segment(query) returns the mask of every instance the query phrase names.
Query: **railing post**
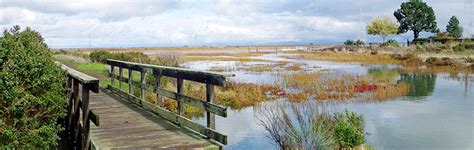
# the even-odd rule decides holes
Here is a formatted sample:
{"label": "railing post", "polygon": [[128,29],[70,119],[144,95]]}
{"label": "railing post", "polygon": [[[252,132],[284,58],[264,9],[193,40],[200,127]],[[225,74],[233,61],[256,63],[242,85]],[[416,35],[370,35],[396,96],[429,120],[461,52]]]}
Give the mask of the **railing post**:
{"label": "railing post", "polygon": [[[210,103],[214,103],[214,85],[207,83],[206,84],[206,101]],[[215,129],[215,115],[208,110],[206,110],[207,122],[207,127],[213,129]]]}
{"label": "railing post", "polygon": [[[155,75],[156,82],[156,86],[157,88],[161,88],[162,80],[162,76],[160,75]],[[163,104],[163,97],[157,92],[156,96],[157,98],[157,105],[161,107]]]}
{"label": "railing post", "polygon": [[88,87],[83,85],[82,88],[82,125],[83,123],[82,129],[83,135],[82,139],[82,143],[83,149],[87,150],[89,147],[90,142],[89,135],[90,126],[89,115],[89,91]]}
{"label": "railing post", "polygon": [[111,87],[115,87],[114,84],[115,83],[114,80],[115,76],[114,78],[115,75],[114,70],[114,66],[112,65],[110,65],[110,71],[111,83]]}
{"label": "railing post", "polygon": [[122,90],[122,83],[121,79],[123,75],[123,67],[119,67],[119,89]]}
{"label": "railing post", "polygon": [[[146,72],[145,70],[141,70],[140,72],[141,78],[140,78],[142,86],[144,84],[146,84],[146,80],[145,78]],[[141,91],[141,98],[142,100],[146,100],[146,92],[147,92],[145,88],[141,86],[140,85]]]}
{"label": "railing post", "polygon": [[[178,111],[179,115],[183,116],[184,114],[184,104],[182,100],[181,96],[178,96],[177,101],[178,99]],[[177,93],[184,95],[183,84],[183,79],[177,78]]]}
{"label": "railing post", "polygon": [[73,138],[77,145],[81,144],[83,143],[78,143],[79,139],[80,129],[80,109],[79,102],[80,104],[79,91],[79,81],[76,79],[74,79],[73,87],[75,95],[74,104],[73,122],[73,133],[74,138]]}
{"label": "railing post", "polygon": [[69,91],[70,93],[68,94],[71,94],[69,98],[68,96],[67,116],[67,119],[65,123],[66,128],[67,132],[72,131],[70,130],[71,125],[71,121],[72,117],[71,117],[73,113],[73,107],[74,95],[75,97],[74,93],[72,85],[73,85],[73,78],[69,77],[68,77],[67,81],[66,86],[70,91]]}
{"label": "railing post", "polygon": [[128,81],[129,87],[128,85],[129,90],[128,88],[128,94],[133,95],[133,93],[132,86],[133,88],[132,83],[132,78],[133,80],[132,75],[133,71],[129,68],[128,69]]}

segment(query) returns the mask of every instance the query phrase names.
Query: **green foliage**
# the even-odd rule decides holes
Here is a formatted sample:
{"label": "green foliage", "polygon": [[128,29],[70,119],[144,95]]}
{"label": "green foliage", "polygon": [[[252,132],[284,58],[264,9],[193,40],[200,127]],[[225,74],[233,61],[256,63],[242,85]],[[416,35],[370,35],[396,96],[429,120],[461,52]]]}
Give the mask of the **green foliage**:
{"label": "green foliage", "polygon": [[352,40],[346,40],[344,43],[344,45],[354,45],[354,41]]}
{"label": "green foliage", "polygon": [[111,59],[112,57],[110,53],[104,50],[99,50],[101,51],[95,51],[90,53],[89,56],[89,57],[92,62],[96,62],[105,63],[106,59]]}
{"label": "green foliage", "polygon": [[335,123],[334,128],[336,141],[340,147],[349,147],[354,148],[352,147],[358,146],[364,143],[365,143],[364,126],[364,120],[362,116],[354,112],[350,112],[346,110],[345,112],[341,113],[336,113],[334,117],[335,117]]}
{"label": "green foliage", "polygon": [[39,33],[28,28],[21,30],[19,26],[16,26],[3,32],[4,37],[0,38],[0,118],[0,147],[9,148],[29,149],[36,148],[49,149],[58,144],[58,132],[63,129],[57,123],[59,118],[63,117],[65,114],[66,97],[64,96],[65,90],[63,86],[66,75],[64,71],[54,62],[50,51]]}
{"label": "green foliage", "polygon": [[426,3],[421,0],[411,0],[401,4],[401,8],[395,11],[394,15],[399,23],[400,25],[398,29],[398,34],[405,33],[410,30],[414,32],[414,39],[417,39],[419,37],[419,33],[423,31],[430,32],[435,32],[439,31],[436,24],[436,17],[432,8],[427,5]]}
{"label": "green foliage", "polygon": [[385,16],[383,17],[378,17],[376,18],[370,23],[366,26],[367,33],[370,35],[378,35],[382,37],[383,41],[384,42],[385,42],[385,38],[389,35],[394,34],[396,34],[398,30],[398,25],[391,20],[390,19],[389,17]]}
{"label": "green foliage", "polygon": [[159,55],[155,58],[153,59],[151,58],[147,55],[140,52],[135,52],[115,53],[111,53],[105,50],[98,50],[100,51],[95,51],[89,54],[89,57],[91,61],[96,62],[105,63],[107,59],[112,59],[125,61],[141,63],[158,65],[165,66],[169,66],[178,67],[179,65],[182,61],[182,57],[176,53],[164,54]]}
{"label": "green foliage", "polygon": [[358,39],[354,41],[352,40],[347,40],[343,43],[348,46],[355,45],[364,45],[365,44],[362,40]]}
{"label": "green foliage", "polygon": [[448,24],[446,28],[447,28],[446,31],[450,34],[448,35],[456,38],[460,38],[462,35],[463,29],[459,24],[459,20],[455,17],[457,16],[452,16],[450,19]]}
{"label": "green foliage", "polygon": [[383,46],[389,46],[396,47],[400,47],[400,44],[395,40],[388,40],[388,41],[380,45]]}

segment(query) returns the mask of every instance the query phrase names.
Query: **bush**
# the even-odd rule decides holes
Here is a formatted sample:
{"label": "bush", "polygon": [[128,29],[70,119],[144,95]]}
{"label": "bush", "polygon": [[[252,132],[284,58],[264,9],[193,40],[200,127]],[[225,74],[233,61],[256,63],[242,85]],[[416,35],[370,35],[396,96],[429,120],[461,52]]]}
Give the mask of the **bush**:
{"label": "bush", "polygon": [[106,59],[111,59],[111,57],[112,57],[110,53],[104,50],[99,50],[101,51],[95,51],[90,53],[89,56],[89,57],[92,62],[96,62],[105,63]]}
{"label": "bush", "polygon": [[362,144],[365,143],[364,126],[364,120],[362,116],[354,112],[350,112],[346,110],[345,112],[341,113],[336,113],[335,116],[335,124],[334,128],[336,141],[341,148],[349,147],[353,148]]}
{"label": "bush", "polygon": [[385,46],[400,47],[400,44],[395,40],[388,40],[388,41],[380,45],[383,47]]}
{"label": "bush", "polygon": [[348,46],[355,45],[359,46],[360,45],[364,45],[365,44],[362,40],[358,39],[354,41],[352,40],[347,40],[343,43]]}
{"label": "bush", "polygon": [[414,45],[415,44],[423,44],[431,42],[431,39],[427,38],[418,38],[416,39],[415,39],[412,41]]}
{"label": "bush", "polygon": [[107,59],[112,59],[125,61],[141,63],[152,63],[151,59],[147,55],[140,52],[136,52],[116,53],[111,53],[105,50],[98,50],[100,51],[95,51],[89,54],[89,57],[91,61],[96,62],[105,63]]}
{"label": "bush", "polygon": [[429,66],[450,66],[457,67],[462,66],[462,64],[453,59],[447,57],[441,58],[431,57],[426,60],[426,64]]}
{"label": "bush", "polygon": [[354,41],[352,40],[346,40],[344,43],[344,45],[354,45]]}
{"label": "bush", "polygon": [[66,75],[64,71],[53,60],[52,53],[48,48],[43,39],[39,33],[28,28],[22,31],[19,26],[14,26],[12,29],[4,31],[3,36],[0,40],[0,108],[0,147],[8,149],[33,149],[37,148],[44,149],[50,149],[58,144],[58,134],[62,129],[58,123],[58,119],[65,116],[66,97],[62,94],[66,93],[63,85]]}

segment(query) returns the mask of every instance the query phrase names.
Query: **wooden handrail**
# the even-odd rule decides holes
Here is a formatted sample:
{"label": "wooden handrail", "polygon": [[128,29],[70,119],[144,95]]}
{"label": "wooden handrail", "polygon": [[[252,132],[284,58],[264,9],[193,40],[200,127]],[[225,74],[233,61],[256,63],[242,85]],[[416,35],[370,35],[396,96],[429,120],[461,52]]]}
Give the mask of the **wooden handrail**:
{"label": "wooden handrail", "polygon": [[89,136],[90,126],[90,120],[97,126],[99,126],[99,117],[93,111],[89,109],[89,91],[97,93],[99,92],[99,80],[95,78],[80,72],[61,64],[61,68],[66,71],[68,76],[67,80],[66,87],[69,91],[69,96],[67,108],[67,116],[66,121],[64,125],[67,131],[69,137],[72,141],[71,142],[75,148],[82,149],[90,149],[91,144]]}
{"label": "wooden handrail", "polygon": [[[111,66],[109,76],[111,79],[108,89],[117,94],[170,121],[203,135],[208,138],[216,141],[222,144],[227,144],[227,136],[215,131],[215,114],[223,117],[227,117],[227,108],[221,106],[214,103],[214,86],[225,86],[225,79],[234,75],[230,74],[225,74],[203,71],[197,71],[188,69],[144,64],[109,59],[105,62]],[[184,114],[184,103],[205,110],[207,115],[207,127],[195,123],[183,116]],[[201,100],[185,95],[183,88],[184,82],[186,80],[198,82],[206,85],[206,100]],[[162,97],[166,97],[178,101],[178,113],[171,112],[161,107],[163,101]],[[166,77],[176,78],[177,84],[177,92],[167,90],[161,87],[162,77]],[[147,90],[157,94],[158,104],[156,105],[145,100]],[[145,79],[147,73],[153,75],[157,82],[156,85],[147,84]],[[137,70],[140,74],[140,81],[134,81],[132,78],[132,72]],[[132,88],[141,88],[140,96],[133,95]],[[128,92],[122,90],[122,82],[128,83],[129,87]],[[128,70],[128,77],[122,77],[124,68]],[[119,88],[115,88],[115,80],[119,80]],[[118,67],[118,76],[116,75],[114,67]]]}

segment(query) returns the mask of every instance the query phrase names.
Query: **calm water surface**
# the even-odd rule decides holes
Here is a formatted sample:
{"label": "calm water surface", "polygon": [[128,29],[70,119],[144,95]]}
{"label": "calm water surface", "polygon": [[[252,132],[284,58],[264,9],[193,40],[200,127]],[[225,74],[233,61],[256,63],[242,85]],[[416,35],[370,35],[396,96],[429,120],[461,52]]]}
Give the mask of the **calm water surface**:
{"label": "calm water surface", "polygon": [[[366,140],[368,145],[374,146],[378,149],[474,149],[474,92],[473,88],[474,76],[461,74],[399,74],[396,80],[403,80],[411,85],[411,90],[408,95],[397,99],[380,102],[347,102],[329,103],[329,109],[333,111],[342,111],[346,109],[356,112],[364,116],[365,120]],[[228,136],[228,144],[224,149],[279,149],[270,139],[266,137],[267,133],[258,123],[255,117],[256,113],[253,106],[238,110],[228,110],[228,118],[216,117],[216,130]],[[307,68],[322,69],[331,69],[330,73],[345,74],[356,74],[365,75],[373,71],[394,69],[398,66],[386,66],[380,65],[366,66],[356,63],[340,63],[321,61],[297,60],[281,58],[273,54],[261,56],[255,58],[276,61],[287,61],[302,64]],[[186,63],[182,65],[191,69],[208,70],[214,66],[229,67],[228,72],[236,75],[232,80],[262,84],[275,82],[278,78],[275,73],[252,73],[231,69],[239,62],[225,61],[200,61]],[[279,100],[265,102],[261,105],[276,103]],[[205,125],[205,118],[195,120]]]}

